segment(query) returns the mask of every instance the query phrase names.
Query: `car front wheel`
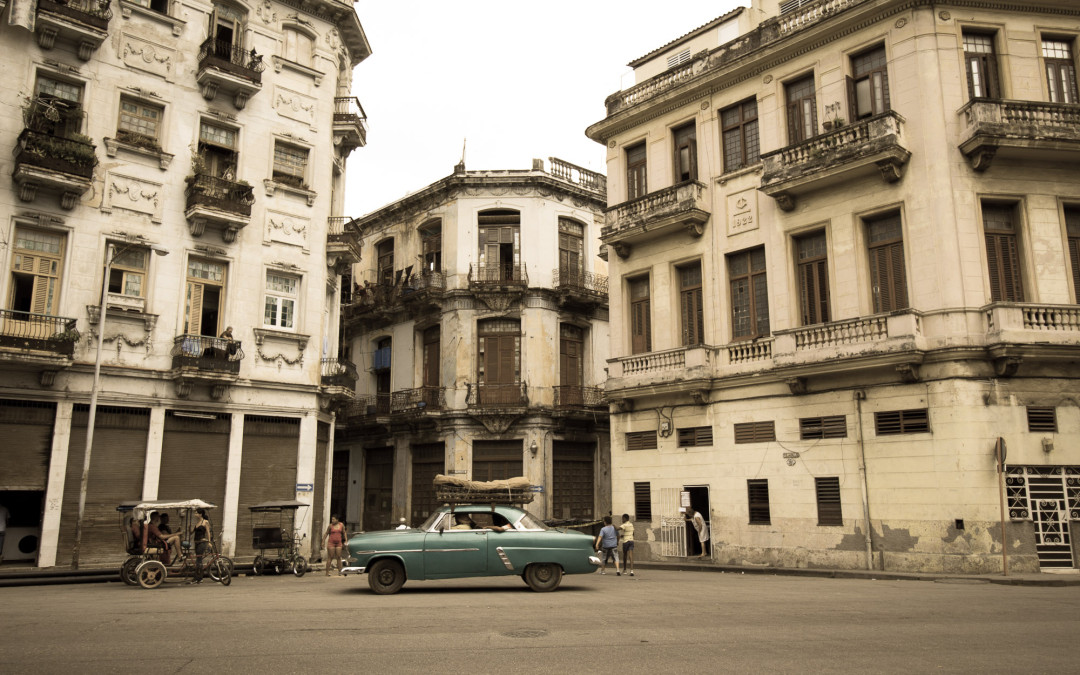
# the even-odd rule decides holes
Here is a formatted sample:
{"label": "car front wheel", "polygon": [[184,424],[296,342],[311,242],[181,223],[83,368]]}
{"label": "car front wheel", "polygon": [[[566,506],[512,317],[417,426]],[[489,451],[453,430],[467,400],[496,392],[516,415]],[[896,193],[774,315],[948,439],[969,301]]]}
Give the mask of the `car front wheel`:
{"label": "car front wheel", "polygon": [[377,594],[393,594],[399,591],[405,582],[405,570],[397,560],[385,559],[374,563],[368,572],[368,581],[370,589]]}
{"label": "car front wheel", "polygon": [[560,584],[563,573],[561,567],[555,564],[538,563],[530,565],[525,569],[525,581],[534,592],[547,592],[555,590]]}

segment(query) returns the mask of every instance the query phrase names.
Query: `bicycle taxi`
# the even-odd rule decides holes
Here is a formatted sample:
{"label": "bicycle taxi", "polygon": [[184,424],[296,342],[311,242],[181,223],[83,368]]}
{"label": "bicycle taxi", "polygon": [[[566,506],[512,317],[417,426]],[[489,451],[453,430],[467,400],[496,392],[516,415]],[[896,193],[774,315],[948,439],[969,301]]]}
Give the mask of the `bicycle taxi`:
{"label": "bicycle taxi", "polygon": [[[145,588],[157,588],[167,579],[193,579],[196,583],[206,576],[226,586],[231,583],[233,565],[231,560],[218,554],[213,542],[214,532],[206,533],[207,546],[202,556],[201,569],[193,537],[193,531],[198,520],[197,511],[217,509],[215,505],[197,499],[187,500],[126,501],[117,507],[125,550],[129,556],[120,568],[120,576],[125,584]],[[176,529],[172,533],[178,536],[179,555],[174,555],[170,548],[159,541],[151,541],[150,532],[151,519],[154,514],[168,514]]]}
{"label": "bicycle taxi", "polygon": [[279,574],[287,570],[301,578],[308,570],[307,560],[301,555],[301,547],[304,537],[296,527],[298,509],[310,507],[306,503],[295,500],[280,500],[267,502],[249,507],[252,514],[252,547],[260,551],[253,561],[253,571],[256,576],[271,570]]}

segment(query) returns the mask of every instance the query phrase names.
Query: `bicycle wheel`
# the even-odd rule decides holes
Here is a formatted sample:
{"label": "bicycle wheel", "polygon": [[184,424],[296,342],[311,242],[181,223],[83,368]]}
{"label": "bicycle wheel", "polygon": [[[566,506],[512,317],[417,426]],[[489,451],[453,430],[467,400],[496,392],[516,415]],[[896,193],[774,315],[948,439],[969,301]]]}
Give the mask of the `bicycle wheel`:
{"label": "bicycle wheel", "polygon": [[302,556],[296,556],[292,563],[292,570],[295,576],[301,577],[307,572],[307,560]]}
{"label": "bicycle wheel", "polygon": [[135,570],[144,560],[139,556],[131,556],[123,563],[120,569],[120,576],[125,585],[134,586],[138,585],[138,581],[135,575]]}
{"label": "bicycle wheel", "polygon": [[210,574],[211,578],[225,586],[230,585],[232,576],[228,567],[222,559],[215,559],[211,565]]}
{"label": "bicycle wheel", "polygon": [[254,575],[258,576],[262,575],[266,570],[267,564],[266,560],[261,554],[254,559],[253,564],[253,571]]}

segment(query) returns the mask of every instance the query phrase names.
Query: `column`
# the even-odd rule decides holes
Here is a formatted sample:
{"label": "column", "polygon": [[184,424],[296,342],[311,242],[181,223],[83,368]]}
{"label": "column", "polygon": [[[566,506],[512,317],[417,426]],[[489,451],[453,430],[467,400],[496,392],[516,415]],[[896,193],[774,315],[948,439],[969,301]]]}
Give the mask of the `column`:
{"label": "column", "polygon": [[[46,492],[38,559],[38,567],[52,567],[57,564],[59,531],[62,504],[65,485],[73,406],[72,401],[58,401],[54,426],[49,466],[48,482]],[[60,562],[65,565],[70,563],[70,550],[67,559]]]}
{"label": "column", "polygon": [[155,407],[150,410],[149,430],[147,441],[142,498],[148,501],[157,499],[158,495],[165,415],[166,411],[164,407]]}
{"label": "column", "polygon": [[235,556],[236,529],[238,516],[239,494],[245,416],[241,413],[233,413],[231,417],[229,448],[227,467],[225,499],[222,510],[222,550],[226,556]]}
{"label": "column", "polygon": [[311,485],[313,489],[303,491],[297,490],[295,494],[296,500],[309,504],[307,509],[298,509],[295,515],[296,521],[293,525],[301,532],[302,542],[307,542],[307,546],[301,543],[301,549],[308,549],[307,557],[311,557],[311,548],[322,542],[316,542],[311,533],[313,518],[312,508],[314,492],[317,439],[317,417],[315,413],[309,412],[300,420],[300,430],[298,447],[296,483],[298,488],[301,484]]}

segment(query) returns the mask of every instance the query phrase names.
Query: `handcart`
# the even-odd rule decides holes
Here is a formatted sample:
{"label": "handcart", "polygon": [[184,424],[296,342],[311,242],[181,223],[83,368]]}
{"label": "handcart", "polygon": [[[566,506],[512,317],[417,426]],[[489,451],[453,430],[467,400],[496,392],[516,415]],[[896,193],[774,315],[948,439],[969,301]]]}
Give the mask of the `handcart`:
{"label": "handcart", "polygon": [[267,502],[249,507],[252,514],[252,546],[260,551],[253,561],[253,572],[259,576],[270,569],[279,574],[289,570],[299,578],[308,571],[308,562],[300,553],[301,547],[304,537],[295,527],[298,509],[310,507],[305,502],[293,500]]}
{"label": "handcart", "polygon": [[[132,501],[117,506],[124,549],[129,556],[121,566],[120,576],[124,584],[146,588],[156,588],[169,578],[179,579],[192,577],[198,580],[205,576],[226,586],[231,583],[233,565],[231,560],[218,554],[214,546],[208,546],[200,563],[191,534],[196,522],[195,512],[200,509],[211,510],[217,507],[199,499],[183,500]],[[169,514],[176,517],[175,523],[180,540],[180,555],[176,557],[158,541],[150,541],[149,524],[154,513]],[[213,533],[207,532],[207,543],[211,544]]]}

